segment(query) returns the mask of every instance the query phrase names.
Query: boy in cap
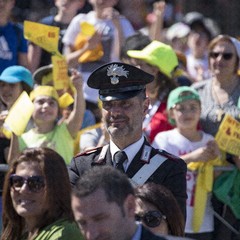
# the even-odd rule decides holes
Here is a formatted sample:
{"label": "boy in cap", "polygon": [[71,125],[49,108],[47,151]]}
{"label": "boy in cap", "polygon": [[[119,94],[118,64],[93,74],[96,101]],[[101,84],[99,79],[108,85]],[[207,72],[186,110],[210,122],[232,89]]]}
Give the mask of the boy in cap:
{"label": "boy in cap", "polygon": [[67,164],[69,164],[74,154],[74,139],[82,124],[85,107],[82,88],[82,77],[75,69],[72,72],[71,80],[75,89],[74,102],[74,106],[73,110],[68,118],[60,124],[58,124],[59,110],[60,110],[58,93],[53,86],[38,86],[30,93],[30,97],[33,102],[34,109],[32,116],[34,123],[34,128],[18,137],[14,134],[11,141],[11,145],[8,160],[11,161],[18,153],[26,148],[33,147],[47,147],[53,149],[61,155]]}
{"label": "boy in cap", "polygon": [[117,62],[113,62],[102,66],[94,71],[90,76],[88,80],[88,86],[99,90],[99,97],[102,102],[102,110],[103,122],[107,130],[110,137],[110,143],[102,147],[87,151],[76,156],[72,161],[69,167],[70,180],[72,185],[75,185],[76,181],[81,177],[84,171],[94,166],[109,165],[120,169],[127,174],[134,184],[142,184],[147,181],[151,181],[159,184],[163,184],[173,192],[184,214],[185,214],[186,196],[186,165],[184,161],[163,151],[152,148],[143,135],[142,128],[142,121],[147,111],[149,102],[145,92],[146,84],[152,82],[153,76],[134,66]]}
{"label": "boy in cap", "polygon": [[[219,148],[211,135],[199,130],[198,125],[201,112],[201,106],[199,94],[192,88],[187,86],[183,86],[177,88],[170,92],[168,99],[167,106],[170,122],[177,127],[175,129],[159,133],[155,138],[153,144],[154,147],[160,148],[182,158],[188,165],[191,163],[195,163],[199,162],[206,163],[215,159],[219,156]],[[188,195],[187,204],[187,219],[185,229],[186,236],[196,239],[212,239],[213,225],[213,210],[211,206],[210,195],[208,195],[206,202],[203,216],[194,216],[194,210],[196,201],[195,197],[197,172],[188,170],[187,175],[187,191]],[[199,228],[196,232],[193,222],[196,220],[193,218],[201,219]]]}
{"label": "boy in cap", "polygon": [[[1,73],[0,78],[0,163],[6,163],[7,159],[7,155],[10,144],[10,140],[4,135],[3,131],[3,125],[7,116],[9,111],[23,91],[25,91],[29,94],[33,87],[33,80],[31,72],[26,68],[22,66],[16,65],[8,67]],[[26,128],[31,128],[31,124],[30,122]]]}
{"label": "boy in cap", "polygon": [[136,66],[138,66],[143,70],[154,75],[154,79],[152,83],[148,84],[146,87],[147,94],[150,100],[149,110],[144,120],[143,124],[143,128],[146,135],[151,143],[158,132],[169,130],[173,127],[169,124],[166,112],[166,104],[168,95],[170,91],[177,87],[178,84],[177,81],[176,73],[179,72],[177,55],[171,46],[161,42],[154,40],[147,45],[141,50],[128,50],[127,52],[128,56],[132,58],[131,62]]}

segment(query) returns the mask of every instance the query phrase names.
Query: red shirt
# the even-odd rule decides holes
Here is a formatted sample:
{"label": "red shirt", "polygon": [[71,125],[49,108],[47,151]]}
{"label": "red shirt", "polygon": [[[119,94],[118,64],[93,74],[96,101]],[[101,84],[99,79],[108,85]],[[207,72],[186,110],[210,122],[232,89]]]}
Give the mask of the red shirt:
{"label": "red shirt", "polygon": [[152,142],[157,134],[158,133],[164,131],[170,130],[174,128],[168,121],[168,118],[166,108],[166,102],[161,102],[160,105],[157,110],[153,116],[150,116],[151,120],[150,121],[145,128],[144,131],[150,143],[152,143]]}

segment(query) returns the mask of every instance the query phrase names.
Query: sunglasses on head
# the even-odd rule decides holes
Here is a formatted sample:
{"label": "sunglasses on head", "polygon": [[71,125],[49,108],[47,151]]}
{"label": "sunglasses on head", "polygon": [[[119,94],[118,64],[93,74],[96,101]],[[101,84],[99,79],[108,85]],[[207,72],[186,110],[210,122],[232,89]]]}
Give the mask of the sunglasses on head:
{"label": "sunglasses on head", "polygon": [[214,52],[210,52],[209,54],[210,58],[216,59],[217,58],[221,55],[222,56],[224,60],[229,60],[233,57],[233,53],[228,53]]}
{"label": "sunglasses on head", "polygon": [[144,223],[147,226],[151,228],[153,228],[159,226],[162,220],[162,219],[166,219],[166,216],[164,215],[159,211],[148,211],[148,212],[141,214],[135,214],[135,219],[136,221],[140,221]]}
{"label": "sunglasses on head", "polygon": [[14,174],[12,174],[9,179],[10,183],[10,185],[14,190],[19,191],[25,183],[27,184],[28,188],[31,192],[39,192],[43,189],[45,185],[44,178],[43,176],[32,176],[25,178],[21,176]]}

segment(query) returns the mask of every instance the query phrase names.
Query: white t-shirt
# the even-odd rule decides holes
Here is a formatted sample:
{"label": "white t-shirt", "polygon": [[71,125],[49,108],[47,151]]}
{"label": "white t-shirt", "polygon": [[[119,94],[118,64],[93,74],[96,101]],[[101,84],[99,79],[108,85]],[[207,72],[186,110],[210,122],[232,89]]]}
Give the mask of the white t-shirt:
{"label": "white t-shirt", "polygon": [[210,75],[208,64],[208,59],[207,54],[202,58],[196,58],[189,52],[186,53],[187,65],[187,71],[190,75],[192,77],[195,79],[197,78],[198,74],[198,70],[199,68],[203,70],[203,80],[206,79],[207,79],[211,76]]}
{"label": "white t-shirt", "polygon": [[[160,148],[180,157],[185,154],[189,153],[201,147],[206,146],[207,142],[214,139],[212,135],[202,132],[202,137],[201,141],[196,142],[192,142],[179,133],[179,132],[175,127],[175,129],[158,133],[155,138],[152,144],[154,148]],[[187,193],[188,197],[187,202],[187,215],[185,229],[185,233],[193,233],[192,222],[194,203],[194,194],[197,176],[197,172],[193,172],[188,170],[186,178],[187,182]],[[205,213],[202,225],[200,229],[199,233],[206,232],[210,232],[214,230],[213,213],[213,209],[211,203],[211,194],[209,194],[206,205]]]}
{"label": "white t-shirt", "polygon": [[[63,38],[64,45],[74,46],[75,40],[78,34],[81,30],[80,23],[83,22],[87,22],[95,26],[95,28],[101,30],[103,35],[102,39],[102,43],[104,54],[104,56],[98,61],[79,64],[79,69],[82,73],[84,82],[83,86],[84,96],[86,100],[96,103],[98,102],[98,90],[94,89],[88,87],[86,82],[91,72],[102,65],[103,65],[112,61],[120,61],[114,50],[114,47],[117,47],[115,41],[115,27],[112,21],[107,19],[100,19],[96,18],[96,14],[93,10],[86,14],[79,14],[73,18]],[[124,16],[120,16],[120,21],[122,28],[122,32],[125,38],[129,37],[129,36],[134,34],[135,31],[130,23]]]}

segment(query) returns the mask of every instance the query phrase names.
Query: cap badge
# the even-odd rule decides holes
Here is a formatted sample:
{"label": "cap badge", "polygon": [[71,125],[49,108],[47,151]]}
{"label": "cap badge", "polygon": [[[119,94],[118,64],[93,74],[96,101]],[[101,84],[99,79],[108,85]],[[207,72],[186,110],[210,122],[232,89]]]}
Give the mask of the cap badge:
{"label": "cap badge", "polygon": [[111,79],[111,84],[113,84],[114,85],[119,83],[119,77],[122,76],[126,77],[127,79],[129,71],[127,71],[122,67],[124,66],[118,66],[117,64],[114,64],[110,65],[107,69],[107,76],[113,76],[109,79]]}

